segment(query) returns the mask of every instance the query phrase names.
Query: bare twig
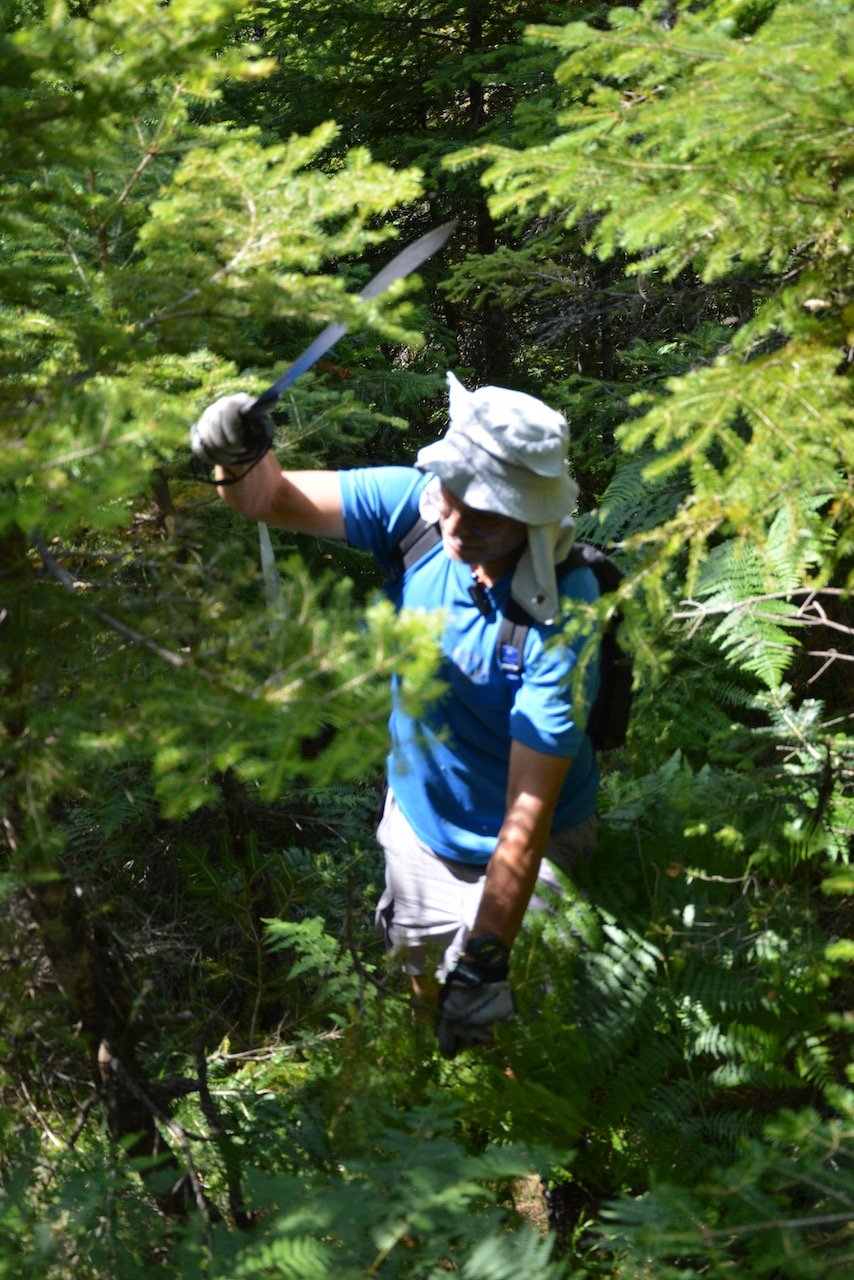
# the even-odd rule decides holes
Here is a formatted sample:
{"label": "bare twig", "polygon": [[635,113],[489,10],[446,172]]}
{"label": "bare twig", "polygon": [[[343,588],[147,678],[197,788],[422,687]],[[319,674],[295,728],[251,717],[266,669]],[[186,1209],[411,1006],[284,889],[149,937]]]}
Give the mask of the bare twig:
{"label": "bare twig", "polygon": [[276,236],[271,233],[255,242],[258,220],[257,209],[254,201],[247,196],[246,201],[249,218],[249,228],[242,244],[225,264],[214,272],[204,283],[187,291],[172,303],[163,307],[136,326],[136,332],[144,332],[167,318],[174,317],[175,311],[200,295],[203,287],[218,283],[234,271],[239,263],[253,248],[261,248],[270,243],[275,243]]}
{"label": "bare twig", "polygon": [[67,1140],[67,1147],[69,1150],[73,1149],[86,1124],[90,1113],[99,1100],[97,1091],[93,1090],[80,1107],[74,1126]]}
{"label": "bare twig", "polygon": [[[849,639],[854,638],[854,628],[829,618],[820,598],[826,596],[837,598],[849,596],[849,591],[837,588],[805,588],[783,592],[762,594],[735,601],[710,606],[692,599],[682,600],[683,609],[672,614],[672,621],[690,621],[689,636],[693,637],[704,622],[713,617],[754,610],[754,618],[781,626],[800,627],[823,627],[840,633]],[[835,660],[854,661],[854,655],[831,650],[815,651],[809,655],[827,659],[812,679],[816,681]],[[756,607],[762,604],[778,600],[792,603],[792,611],[784,614],[764,612]],[[803,597],[801,604],[794,604],[798,597]]]}
{"label": "bare twig", "polygon": [[[253,702],[261,696],[256,688],[242,688],[216,674],[209,671],[180,654],[161,646],[143,633],[117,619],[100,608],[82,602],[80,607],[102,624],[134,643],[140,645],[175,669],[190,669],[203,680],[226,689],[230,692]],[[31,536],[34,545],[38,551],[47,570],[70,594],[77,596],[75,581],[48,550],[40,535],[35,530]]]}
{"label": "bare twig", "polygon": [[826,660],[819,669],[807,682],[809,685],[821,677],[828,668],[837,660],[854,662],[854,653],[843,653],[835,649],[823,651],[808,651],[808,656],[823,658]]}
{"label": "bare twig", "polygon": [[281,1058],[286,1058],[305,1052],[306,1048],[341,1039],[343,1034],[340,1030],[334,1029],[305,1039],[294,1044],[261,1046],[236,1053],[226,1053],[218,1050],[214,1056],[219,1060],[226,1062],[249,1063],[271,1062]]}
{"label": "bare twig", "polygon": [[[86,606],[87,611],[104,625],[145,648],[176,669],[190,666],[189,661],[183,656],[161,646],[147,636],[96,607]],[[74,580],[50,553],[40,535],[35,531],[32,535],[32,540],[37,549],[48,572],[71,594],[75,594]]]}
{"label": "bare twig", "polygon": [[[212,1246],[211,1226],[212,1222],[211,1207],[205,1195],[190,1147],[190,1136],[187,1131],[167,1114],[123,1065],[106,1042],[102,1041],[98,1051],[98,1064],[103,1074],[111,1074],[120,1082],[125,1091],[141,1102],[155,1120],[166,1129],[178,1146],[182,1154],[187,1180],[192,1191],[195,1204],[203,1219],[206,1244]],[[204,1140],[198,1135],[194,1135],[197,1140]]]}
{"label": "bare twig", "polygon": [[57,1135],[50,1127],[33,1100],[25,1082],[21,1080],[20,1088],[28,1106],[44,1133],[49,1142],[56,1147],[61,1148],[63,1144]]}
{"label": "bare twig", "polygon": [[672,862],[666,869],[666,874],[672,878],[683,873],[687,878],[705,882],[717,882],[727,884],[740,885],[743,896],[751,889],[757,895],[759,886],[756,877],[752,875],[729,877],[717,874],[708,874],[695,867],[685,866],[677,862]]}
{"label": "bare twig", "polygon": [[122,190],[105,212],[98,226],[99,231],[104,229],[116,210],[123,205],[136,184],[151,162],[161,151],[161,142],[171,107],[183,92],[184,85],[179,83],[175,87],[171,98],[150,140],[146,142],[138,121],[134,121],[139,142],[145,149],[137,165],[126,181]]}
{"label": "bare twig", "polygon": [[107,445],[101,443],[72,450],[67,453],[40,463],[33,464],[30,469],[32,473],[41,473],[92,456],[102,454],[108,449],[112,449],[139,439],[139,433],[133,430],[115,438]]}
{"label": "bare twig", "polygon": [[[79,1109],[75,1123],[65,1145],[66,1150],[73,1150],[80,1135],[84,1128],[90,1113],[99,1101],[99,1095],[97,1090],[93,1090]],[[41,1196],[50,1188],[59,1166],[55,1164],[49,1164],[38,1182],[38,1191]]]}
{"label": "bare twig", "polygon": [[205,1055],[203,1039],[200,1035],[195,1051],[200,1106],[209,1128],[211,1137],[219,1150],[225,1171],[229,1205],[233,1221],[243,1231],[253,1225],[253,1215],[247,1210],[243,1193],[241,1178],[242,1171],[238,1152],[221,1118],[215,1101],[210,1091],[207,1073],[207,1060]]}

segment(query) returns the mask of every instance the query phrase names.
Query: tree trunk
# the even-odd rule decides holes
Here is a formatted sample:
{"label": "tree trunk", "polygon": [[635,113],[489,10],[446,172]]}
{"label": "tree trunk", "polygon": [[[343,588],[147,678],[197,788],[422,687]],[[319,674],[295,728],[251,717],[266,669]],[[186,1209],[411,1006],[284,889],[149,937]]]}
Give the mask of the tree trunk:
{"label": "tree trunk", "polygon": [[[477,382],[504,385],[512,380],[512,351],[504,307],[493,298],[488,297],[471,319],[477,338],[473,355]],[[495,252],[497,241],[495,227],[483,190],[479,187],[476,193],[475,224],[475,246],[477,254],[488,255]],[[483,83],[475,76],[471,76],[468,83],[469,115],[469,133],[473,140],[485,121],[487,112]],[[467,46],[470,53],[477,53],[484,45],[483,27],[486,6],[479,0],[468,6],[467,25]]]}
{"label": "tree trunk", "polygon": [[[68,877],[48,844],[53,820],[31,783],[27,761],[33,746],[28,739],[27,708],[32,691],[38,687],[41,664],[50,658],[33,650],[28,620],[38,586],[22,531],[13,527],[0,540],[0,577],[3,605],[0,609],[0,663],[6,674],[0,713],[5,749],[0,774],[0,793],[6,865],[20,883],[55,980],[66,1001],[67,1018],[85,1041],[95,1087],[104,1101],[111,1136],[115,1142],[129,1141],[130,1155],[146,1158],[146,1176],[156,1177],[159,1189],[165,1176],[170,1186],[156,1195],[164,1212],[183,1212],[187,1206],[187,1174],[163,1140],[157,1124],[155,1094],[138,1062],[136,1048],[142,1029],[138,997],[117,944],[105,926],[92,926],[82,890]],[[28,797],[25,811],[21,797]]]}

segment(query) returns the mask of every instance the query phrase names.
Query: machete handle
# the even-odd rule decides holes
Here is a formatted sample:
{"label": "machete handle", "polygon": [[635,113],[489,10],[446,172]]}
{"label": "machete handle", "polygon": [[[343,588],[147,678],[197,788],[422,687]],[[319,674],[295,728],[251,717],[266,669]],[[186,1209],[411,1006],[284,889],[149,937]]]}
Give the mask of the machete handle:
{"label": "machete handle", "polygon": [[274,423],[257,400],[252,404],[238,411],[242,427],[242,442],[245,448],[240,456],[233,459],[233,463],[244,464],[259,461],[272,445],[274,434]]}

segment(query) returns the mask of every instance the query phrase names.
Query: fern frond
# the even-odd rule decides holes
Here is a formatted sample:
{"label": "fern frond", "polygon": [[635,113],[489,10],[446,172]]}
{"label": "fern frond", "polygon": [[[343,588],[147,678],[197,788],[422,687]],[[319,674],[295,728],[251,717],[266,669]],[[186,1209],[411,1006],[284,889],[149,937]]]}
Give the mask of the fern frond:
{"label": "fern frond", "polygon": [[751,542],[743,535],[712,548],[701,567],[694,592],[698,604],[690,625],[692,636],[706,619],[712,624],[711,642],[719,645],[731,663],[760,677],[768,687],[778,687],[798,645],[797,631],[813,619],[802,614],[792,596],[800,592],[812,568],[820,563],[833,539],[830,531],[810,520],[825,499],[806,493],[801,500],[801,519],[790,501],[772,520],[764,542]]}
{"label": "fern frond", "polygon": [[762,1008],[762,992],[757,983],[755,975],[730,965],[717,963],[693,952],[687,967],[676,976],[676,991],[688,996],[702,1006],[707,1015],[713,1017]]}
{"label": "fern frond", "polygon": [[689,490],[688,472],[676,471],[665,476],[650,478],[646,472],[653,455],[642,452],[634,456],[622,456],[597,510],[581,515],[577,522],[578,537],[603,547],[619,543],[632,535],[654,529],[673,516]]}
{"label": "fern frond", "polygon": [[[728,1140],[736,1145],[736,1159],[706,1168],[706,1176],[688,1191],[681,1179],[658,1181],[648,1195],[611,1202],[603,1215],[606,1223],[599,1230],[602,1246],[613,1258],[613,1276],[628,1280],[647,1273],[672,1280],[687,1275],[683,1264],[693,1259],[705,1274],[751,1276],[796,1276],[801,1280],[840,1280],[850,1274],[850,1226],[854,1213],[854,1166],[850,1154],[852,1130],[850,1100],[839,1092],[836,1114],[822,1117],[814,1111],[782,1112],[756,1137],[740,1136],[738,1119],[733,1120]],[[728,1136],[718,1123],[709,1134],[717,1140]]]}
{"label": "fern frond", "polygon": [[798,1074],[803,1080],[827,1090],[836,1085],[837,1075],[837,1066],[833,1047],[827,1035],[821,1034],[809,1034],[801,1039],[797,1046],[796,1059]]}
{"label": "fern frond", "polygon": [[555,1236],[540,1237],[531,1227],[504,1236],[490,1235],[475,1247],[462,1268],[462,1280],[518,1280],[521,1276],[528,1280],[562,1280],[566,1273],[562,1263],[551,1261]]}
{"label": "fern frond", "polygon": [[[335,1249],[310,1235],[283,1233],[278,1237],[249,1249],[243,1253],[237,1270],[232,1273],[235,1279],[260,1275],[274,1275],[286,1280],[328,1280],[335,1270]],[[274,1226],[272,1231],[289,1229],[284,1222],[279,1226]]]}

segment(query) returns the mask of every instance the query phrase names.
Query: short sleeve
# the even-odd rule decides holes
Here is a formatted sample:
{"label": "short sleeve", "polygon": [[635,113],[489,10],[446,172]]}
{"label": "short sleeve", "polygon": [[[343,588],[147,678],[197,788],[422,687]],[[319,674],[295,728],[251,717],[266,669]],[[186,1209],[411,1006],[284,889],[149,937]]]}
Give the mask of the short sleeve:
{"label": "short sleeve", "polygon": [[418,517],[420,494],[431,477],[414,468],[386,467],[345,470],[339,473],[343,514],[347,540],[353,547],[371,552],[385,571],[391,567],[391,554]]}
{"label": "short sleeve", "polygon": [[[585,736],[581,722],[586,722],[586,714],[595,699],[599,683],[599,665],[598,652],[585,666],[582,696],[583,707],[579,708],[575,695],[574,673],[586,646],[594,642],[589,636],[579,635],[568,641],[562,641],[560,627],[534,625],[529,633],[521,682],[516,694],[510,716],[511,738],[545,754],[572,757],[577,755]],[[592,602],[598,597],[598,585],[591,569],[572,570],[561,584],[561,594],[564,599]]]}

